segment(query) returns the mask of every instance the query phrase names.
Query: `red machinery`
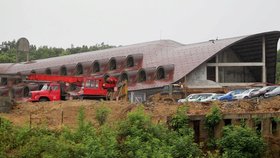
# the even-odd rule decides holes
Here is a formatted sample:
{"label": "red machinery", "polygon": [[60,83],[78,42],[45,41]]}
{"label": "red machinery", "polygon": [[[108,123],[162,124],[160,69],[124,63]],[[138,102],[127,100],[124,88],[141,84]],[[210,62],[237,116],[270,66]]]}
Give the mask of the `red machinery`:
{"label": "red machinery", "polygon": [[[38,81],[45,81],[49,82],[45,84],[40,91],[31,91],[29,101],[46,101],[65,100],[69,97],[72,96],[81,98],[88,97],[94,97],[105,98],[107,97],[109,92],[113,91],[117,84],[117,78],[113,77],[108,77],[105,82],[104,78],[87,77],[71,76],[65,76],[36,74],[32,74],[27,76],[27,80]],[[71,90],[71,87],[68,85],[75,85],[76,88]]]}

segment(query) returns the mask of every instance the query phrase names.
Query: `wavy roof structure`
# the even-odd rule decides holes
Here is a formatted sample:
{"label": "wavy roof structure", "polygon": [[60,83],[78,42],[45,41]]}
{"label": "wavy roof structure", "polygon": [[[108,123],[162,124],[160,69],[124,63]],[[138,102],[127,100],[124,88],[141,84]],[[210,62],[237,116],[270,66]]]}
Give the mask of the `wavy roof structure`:
{"label": "wavy roof structure", "polygon": [[[269,81],[275,81],[277,43],[280,36],[280,31],[271,31],[273,32],[268,32],[238,37],[230,38],[185,45],[171,40],[162,40],[114,48],[103,50],[81,53],[71,55],[38,60],[28,63],[6,64],[0,64],[0,73],[29,73],[33,70],[41,70],[70,65],[74,66],[80,63],[86,65],[86,63],[92,63],[98,60],[109,59],[113,57],[126,57],[135,54],[142,54],[143,56],[142,65],[135,70],[156,68],[167,65],[173,65],[173,77],[169,80],[156,80],[146,83],[147,82],[136,83],[132,86],[129,86],[129,90],[136,90],[160,87],[167,84],[173,83],[179,80],[218,53],[228,48],[242,47],[246,47],[246,43],[252,45],[257,42],[259,44],[255,46],[259,48],[260,38],[265,37],[266,39],[266,43],[268,78]],[[241,53],[247,58],[246,54],[250,54],[250,50]],[[118,72],[121,73],[130,70],[125,68]],[[103,73],[111,74],[110,70]]]}

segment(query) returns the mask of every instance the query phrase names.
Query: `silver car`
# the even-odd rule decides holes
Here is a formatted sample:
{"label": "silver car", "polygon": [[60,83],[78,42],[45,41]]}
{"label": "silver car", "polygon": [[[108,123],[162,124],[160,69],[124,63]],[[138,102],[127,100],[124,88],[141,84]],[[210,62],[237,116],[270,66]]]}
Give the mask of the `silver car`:
{"label": "silver car", "polygon": [[278,86],[278,87],[271,91],[264,94],[264,98],[265,96],[266,98],[275,96],[280,95],[280,86]]}

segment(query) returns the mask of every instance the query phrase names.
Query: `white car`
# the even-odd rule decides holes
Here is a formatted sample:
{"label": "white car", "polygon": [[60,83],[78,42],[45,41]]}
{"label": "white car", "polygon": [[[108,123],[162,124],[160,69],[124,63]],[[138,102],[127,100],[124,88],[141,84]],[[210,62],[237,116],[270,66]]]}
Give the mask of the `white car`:
{"label": "white car", "polygon": [[178,102],[178,103],[191,102],[198,98],[199,98],[199,94],[190,94],[190,95],[183,99],[179,99]]}
{"label": "white car", "polygon": [[218,100],[219,97],[225,95],[223,94],[218,94],[212,93],[214,94],[206,98],[199,98],[200,100],[200,102],[205,102],[214,101]]}
{"label": "white car", "polygon": [[208,97],[213,95],[214,94],[216,93],[197,93],[195,94],[191,94],[185,98],[184,99],[180,99],[179,98],[178,103],[191,102],[198,102],[202,99],[204,99]]}
{"label": "white car", "polygon": [[249,99],[252,93],[256,92],[261,88],[253,88],[246,90],[243,92],[239,94],[236,94],[234,98],[238,100],[243,99]]}

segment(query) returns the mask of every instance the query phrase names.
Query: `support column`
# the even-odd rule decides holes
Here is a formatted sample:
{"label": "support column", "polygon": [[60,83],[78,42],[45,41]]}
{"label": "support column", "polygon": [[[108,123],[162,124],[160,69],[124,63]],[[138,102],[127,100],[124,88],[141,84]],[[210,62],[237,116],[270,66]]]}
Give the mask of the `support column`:
{"label": "support column", "polygon": [[[215,67],[215,76],[216,74],[215,78],[217,83],[219,82],[219,70],[217,64]],[[218,53],[216,56],[216,63],[219,63],[218,58]]]}
{"label": "support column", "polygon": [[265,40],[265,36],[263,36],[262,41],[262,61],[263,65],[262,68],[262,82],[264,82],[265,84],[266,80],[266,53]]}

